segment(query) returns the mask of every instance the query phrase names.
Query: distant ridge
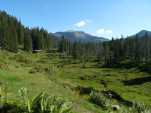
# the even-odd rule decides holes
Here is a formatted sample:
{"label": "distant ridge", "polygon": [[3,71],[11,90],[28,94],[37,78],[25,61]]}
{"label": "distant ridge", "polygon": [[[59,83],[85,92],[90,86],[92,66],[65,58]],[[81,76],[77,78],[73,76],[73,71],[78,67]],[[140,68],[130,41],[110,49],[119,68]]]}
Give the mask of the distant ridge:
{"label": "distant ridge", "polygon": [[55,36],[59,38],[63,37],[64,35],[64,38],[69,40],[73,42],[79,41],[84,42],[101,42],[108,41],[108,39],[103,37],[94,36],[89,34],[82,31],[67,31],[65,32],[58,32],[54,33]]}

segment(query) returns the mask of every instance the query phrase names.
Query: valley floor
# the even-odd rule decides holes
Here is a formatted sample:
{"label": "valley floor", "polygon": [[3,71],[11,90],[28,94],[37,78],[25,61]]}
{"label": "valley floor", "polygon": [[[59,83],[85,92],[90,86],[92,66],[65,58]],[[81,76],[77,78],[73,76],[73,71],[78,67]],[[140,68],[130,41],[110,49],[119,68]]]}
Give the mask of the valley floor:
{"label": "valley floor", "polygon": [[95,104],[90,101],[90,91],[107,92],[105,93],[112,92],[119,96],[110,100],[113,105],[119,105],[123,108],[127,109],[129,107],[129,103],[135,102],[139,103],[143,103],[149,107],[151,104],[151,76],[149,73],[141,72],[135,69],[119,69],[99,68],[95,66],[95,63],[87,63],[84,69],[79,62],[75,64],[65,59],[61,59],[58,54],[39,53],[35,54],[31,54],[23,52],[16,54],[4,51],[0,51],[0,85],[6,85],[8,92],[8,97],[10,102],[17,101],[18,97],[18,90],[23,87],[25,87],[29,90],[31,97],[35,95],[40,92],[44,91],[53,96],[60,96],[73,103],[73,111],[77,113],[106,113],[102,108]]}

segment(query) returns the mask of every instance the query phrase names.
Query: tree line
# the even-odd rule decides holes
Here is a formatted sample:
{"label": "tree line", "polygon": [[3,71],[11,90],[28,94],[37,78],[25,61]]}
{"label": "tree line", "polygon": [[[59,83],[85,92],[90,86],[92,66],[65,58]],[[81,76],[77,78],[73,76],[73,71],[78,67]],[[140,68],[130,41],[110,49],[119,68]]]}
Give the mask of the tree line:
{"label": "tree line", "polygon": [[84,43],[79,41],[77,42],[72,42],[68,40],[63,36],[62,38],[56,38],[52,33],[48,33],[48,31],[42,28],[29,28],[22,25],[20,21],[16,18],[7,14],[6,12],[2,11],[0,11],[0,45],[1,49],[3,49],[8,50],[14,52],[18,52],[18,50],[22,50],[26,51],[31,52],[35,50],[48,50],[55,49],[63,55],[69,57],[70,57],[74,60],[79,60],[83,62],[95,61],[96,62],[101,66],[110,67],[144,67],[144,65],[149,67],[149,66],[151,62],[151,36],[150,36],[147,31],[144,36],[140,38],[137,34],[133,36],[125,38],[121,37],[120,39],[113,39],[109,41],[104,42],[92,43],[93,42]]}
{"label": "tree line", "polygon": [[60,49],[59,48],[59,52],[66,54],[68,56],[72,56],[73,59],[80,59],[80,60],[85,62],[89,61],[93,61],[97,62],[99,66],[112,67],[119,67],[128,68],[135,67],[139,67],[146,70],[150,70],[151,62],[151,35],[147,34],[149,33],[147,31],[143,37],[139,37],[138,34],[125,38],[121,37],[120,39],[116,39],[112,38],[112,40],[104,42],[94,43],[71,42],[67,40],[66,40],[63,36],[58,45]]}

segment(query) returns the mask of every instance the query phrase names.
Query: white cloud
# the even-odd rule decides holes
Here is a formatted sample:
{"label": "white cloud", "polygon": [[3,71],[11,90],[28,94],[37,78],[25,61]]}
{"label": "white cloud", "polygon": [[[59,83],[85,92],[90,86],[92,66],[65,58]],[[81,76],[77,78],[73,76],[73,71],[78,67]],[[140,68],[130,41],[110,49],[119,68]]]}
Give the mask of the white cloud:
{"label": "white cloud", "polygon": [[108,30],[107,28],[107,30],[102,28],[100,30],[99,28],[96,32],[96,34],[101,35],[109,35],[113,33],[113,31],[112,30]]}
{"label": "white cloud", "polygon": [[98,34],[104,34],[105,32],[105,30],[103,29],[99,29],[95,32]]}
{"label": "white cloud", "polygon": [[78,22],[75,24],[74,25],[79,28],[84,27],[87,25],[89,25],[87,24],[91,22],[91,21],[87,19],[88,20],[82,20]]}

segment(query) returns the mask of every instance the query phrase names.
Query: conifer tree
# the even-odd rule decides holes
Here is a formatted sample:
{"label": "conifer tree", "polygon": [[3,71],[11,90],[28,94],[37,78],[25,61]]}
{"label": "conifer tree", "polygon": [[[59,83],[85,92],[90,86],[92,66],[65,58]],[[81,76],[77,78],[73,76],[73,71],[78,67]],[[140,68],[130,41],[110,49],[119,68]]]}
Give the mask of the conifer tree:
{"label": "conifer tree", "polygon": [[24,44],[24,50],[30,52],[32,52],[33,48],[32,50],[32,39],[29,31],[27,30],[25,31]]}

